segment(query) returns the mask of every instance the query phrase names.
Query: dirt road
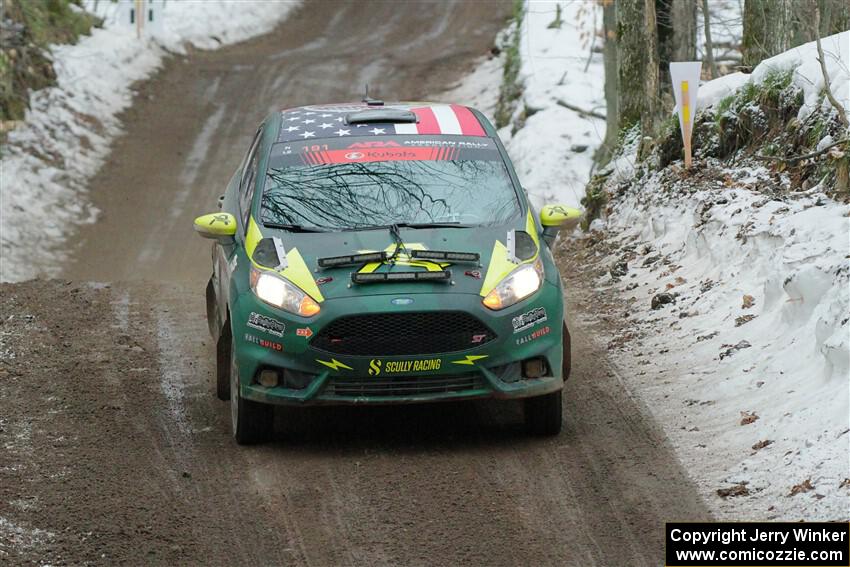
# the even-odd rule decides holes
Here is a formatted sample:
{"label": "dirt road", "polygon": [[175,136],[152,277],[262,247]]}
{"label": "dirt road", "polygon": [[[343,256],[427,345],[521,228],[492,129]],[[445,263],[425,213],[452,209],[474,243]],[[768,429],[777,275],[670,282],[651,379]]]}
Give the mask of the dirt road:
{"label": "dirt road", "polygon": [[[573,376],[566,390],[566,427],[558,438],[540,441],[523,435],[518,404],[486,403],[394,408],[330,408],[278,412],[274,442],[258,447],[237,447],[230,437],[228,407],[212,395],[213,352],[203,317],[202,286],[208,272],[208,245],[191,235],[191,218],[213,206],[261,117],[271,108],[307,102],[356,98],[367,81],[388,98],[421,98],[423,93],[438,92],[460,77],[474,57],[486,52],[510,7],[478,2],[399,4],[308,4],[271,35],[242,45],[171,61],[157,78],[144,85],[139,101],[126,116],[127,133],[92,186],[94,202],[105,212],[101,221],[78,235],[77,262],[66,270],[68,282],[34,282],[0,287],[0,563],[283,565],[659,565],[663,558],[663,521],[705,519],[709,516],[657,428],[630,396],[602,350],[573,322]],[[592,309],[570,299],[570,312]],[[112,281],[107,288],[87,281]]]}

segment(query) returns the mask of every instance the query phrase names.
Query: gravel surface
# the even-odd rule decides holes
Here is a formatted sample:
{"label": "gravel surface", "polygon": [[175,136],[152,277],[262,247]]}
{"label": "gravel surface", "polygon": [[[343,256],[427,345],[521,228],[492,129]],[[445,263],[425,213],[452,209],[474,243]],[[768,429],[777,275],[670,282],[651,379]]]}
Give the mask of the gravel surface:
{"label": "gravel surface", "polygon": [[[172,60],[156,78],[139,86],[139,100],[124,118],[127,132],[93,185],[92,195],[104,218],[77,236],[74,263],[66,268],[66,279],[0,285],[0,563],[18,564],[417,565],[657,565],[662,561],[664,521],[709,519],[709,515],[657,427],[627,391],[614,366],[577,319],[572,321],[574,362],[565,397],[565,431],[555,439],[533,439],[524,435],[519,404],[498,402],[371,408],[323,408],[278,410],[273,442],[257,447],[238,447],[230,437],[229,408],[213,396],[214,352],[204,322],[203,288],[209,269],[209,245],[192,235],[191,218],[210,209],[236,166],[258,121],[272,107],[358,98],[366,81],[387,98],[424,98],[456,82],[479,55],[485,54],[511,7],[503,3],[444,3],[308,4],[268,36],[234,47]],[[570,314],[597,309],[568,296]]]}

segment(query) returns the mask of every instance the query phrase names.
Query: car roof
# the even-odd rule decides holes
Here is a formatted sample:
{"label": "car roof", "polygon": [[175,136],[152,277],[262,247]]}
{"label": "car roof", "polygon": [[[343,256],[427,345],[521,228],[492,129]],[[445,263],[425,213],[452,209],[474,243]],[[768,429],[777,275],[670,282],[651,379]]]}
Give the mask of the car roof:
{"label": "car roof", "polygon": [[353,136],[412,135],[452,135],[482,137],[488,136],[486,120],[476,111],[466,106],[447,103],[415,102],[399,102],[385,103],[370,100],[369,102],[311,105],[281,110],[281,123],[277,138],[278,142],[304,141]]}

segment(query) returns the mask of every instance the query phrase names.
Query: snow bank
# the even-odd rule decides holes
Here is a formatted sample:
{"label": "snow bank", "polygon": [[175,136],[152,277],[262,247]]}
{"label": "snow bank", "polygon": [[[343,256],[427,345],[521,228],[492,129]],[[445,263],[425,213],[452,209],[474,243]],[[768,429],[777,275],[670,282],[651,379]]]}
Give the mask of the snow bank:
{"label": "snow bank", "polygon": [[[33,93],[23,126],[9,133],[0,163],[0,281],[18,281],[42,274],[55,276],[67,252],[63,248],[66,235],[74,225],[95,222],[98,211],[86,201],[86,184],[102,164],[121,128],[117,115],[132,104],[132,84],[151,75],[169,53],[184,53],[187,45],[208,49],[244,40],[267,32],[284,19],[297,2],[211,0],[196,2],[170,0],[165,3],[161,28],[147,38],[137,41],[134,28],[116,23],[119,5],[103,1],[98,2],[98,15],[105,18],[104,28],[94,30],[75,45],[53,45],[52,55],[57,76],[56,86]],[[85,5],[92,9],[96,3],[89,0]]]}
{"label": "snow bank", "polygon": [[[847,520],[850,499],[850,206],[831,200],[820,185],[804,192],[791,192],[787,173],[770,171],[758,163],[739,160],[734,167],[709,159],[690,174],[683,174],[680,161],[657,173],[634,165],[634,146],[613,161],[610,187],[620,186],[604,225],[609,241],[616,242],[615,251],[601,262],[616,269],[596,283],[625,300],[628,316],[627,333],[641,337],[635,341],[612,341],[623,346],[613,356],[658,419],[716,515],[724,519]],[[805,94],[801,115],[836,112],[822,97],[823,79],[814,42],[762,62],[750,76],[733,74],[701,86],[699,107],[708,107],[748,82],[761,83],[771,71],[793,71],[792,80]],[[833,92],[848,107],[850,31],[822,40]],[[742,494],[730,497],[729,488]]]}
{"label": "snow bank", "polygon": [[701,109],[710,107],[724,98],[734,93],[745,84],[750,81],[750,75],[739,72],[735,72],[701,84],[698,91],[697,109]]}
{"label": "snow bank", "polygon": [[[752,80],[758,84],[772,71],[785,71],[793,69],[793,83],[804,91],[804,103],[800,111],[799,118],[804,118],[814,111],[820,109],[830,111],[831,107],[829,102],[823,98],[824,78],[817,56],[816,42],[810,42],[763,61],[753,70]],[[827,72],[830,78],[831,89],[834,95],[844,108],[846,113],[850,108],[850,42],[850,30],[821,39]]]}
{"label": "snow bank", "polygon": [[498,132],[512,157],[520,179],[536,206],[556,202],[578,207],[593,165],[593,155],[605,136],[605,120],[592,117],[558,105],[559,99],[583,110],[605,114],[604,75],[601,49],[590,50],[601,27],[601,9],[594,2],[561,2],[561,28],[549,28],[556,17],[556,2],[528,2],[521,31],[520,44],[521,67],[520,78],[524,85],[524,92],[513,121],[521,120],[524,112],[527,116],[524,126],[513,133],[513,124]]}
{"label": "snow bank", "polygon": [[[850,372],[848,321],[850,310],[850,242],[850,208],[816,193],[785,200],[770,200],[755,189],[774,183],[766,170],[726,170],[715,186],[689,194],[682,185],[657,175],[618,200],[606,228],[623,245],[607,262],[627,261],[628,275],[616,282],[606,275],[599,285],[610,285],[631,302],[629,329],[646,337],[614,355],[669,435],[678,453],[716,512],[726,519],[847,520],[850,490],[843,485],[850,456],[848,376]],[[722,500],[715,491],[744,483],[749,495]],[[659,293],[669,293],[674,303],[652,310],[651,299]],[[810,479],[813,491],[789,496],[795,486]]]}
{"label": "snow bank", "polygon": [[[823,94],[825,85],[821,68],[817,58],[816,42],[810,42],[760,62],[750,75],[737,72],[701,84],[699,92],[698,108],[708,108],[749,82],[757,84],[762,83],[770,73],[793,71],[792,84],[801,89],[804,95],[804,102],[799,112],[798,118],[803,119],[813,112],[819,110],[829,113],[834,110]],[[843,105],[846,114],[850,109],[850,69],[847,64],[850,60],[850,30],[821,39],[822,47],[831,89],[835,97]]]}

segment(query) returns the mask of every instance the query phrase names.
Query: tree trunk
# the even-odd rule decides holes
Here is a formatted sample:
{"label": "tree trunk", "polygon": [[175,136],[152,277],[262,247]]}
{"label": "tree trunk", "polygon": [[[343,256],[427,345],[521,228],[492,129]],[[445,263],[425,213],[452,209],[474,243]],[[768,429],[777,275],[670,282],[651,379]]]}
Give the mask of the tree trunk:
{"label": "tree trunk", "polygon": [[655,0],[655,9],[657,21],[659,54],[662,63],[673,61],[692,61],[696,58],[697,14],[697,0]]}
{"label": "tree trunk", "polygon": [[[818,36],[823,37],[847,30],[850,25],[850,2],[846,0],[798,0],[793,4],[792,17],[792,47],[816,40]],[[820,21],[818,26],[813,16],[816,10],[820,12]]]}
{"label": "tree trunk", "polygon": [[659,69],[659,82],[665,104],[672,102],[672,95],[669,71],[669,62],[674,61],[693,61],[696,57],[696,0],[655,0],[655,10],[657,22],[657,34]]}
{"label": "tree trunk", "polygon": [[[754,66],[762,60],[802,44],[815,40],[819,35],[823,37],[844,31],[850,28],[850,2],[846,0],[745,0],[744,11],[743,65]],[[821,15],[819,26],[813,16],[817,9]]]}
{"label": "tree trunk", "polygon": [[649,118],[651,123],[654,105],[658,90],[658,72],[654,0],[618,0],[616,4],[616,14],[618,49],[617,58],[618,90],[617,88],[618,130],[628,128],[639,122],[644,118]]}
{"label": "tree trunk", "polygon": [[754,66],[763,60],[791,48],[794,38],[794,27],[793,23],[795,8],[793,0],[745,0],[743,19],[743,63],[747,66]]}
{"label": "tree trunk", "polygon": [[832,35],[850,29],[850,3],[846,0],[821,0],[819,4],[821,16],[820,31],[822,37]]}
{"label": "tree trunk", "polygon": [[709,74],[709,78],[712,79],[719,77],[719,73],[714,59],[713,44],[711,33],[710,16],[711,16],[708,4],[708,0],[702,0],[702,4],[705,44],[705,53],[708,65]]}
{"label": "tree trunk", "polygon": [[644,7],[644,20],[646,40],[647,58],[644,92],[645,101],[641,117],[641,131],[643,136],[654,136],[657,119],[660,109],[660,88],[659,77],[660,63],[658,49],[657,23],[655,5],[656,0],[645,0]]}
{"label": "tree trunk", "polygon": [[606,105],[606,131],[605,138],[595,157],[596,161],[599,165],[605,165],[609,160],[617,144],[619,131],[618,94],[618,71],[617,60],[618,52],[616,8],[613,0],[603,0],[603,28],[605,36],[604,40],[603,55],[605,75],[605,85],[604,89]]}

